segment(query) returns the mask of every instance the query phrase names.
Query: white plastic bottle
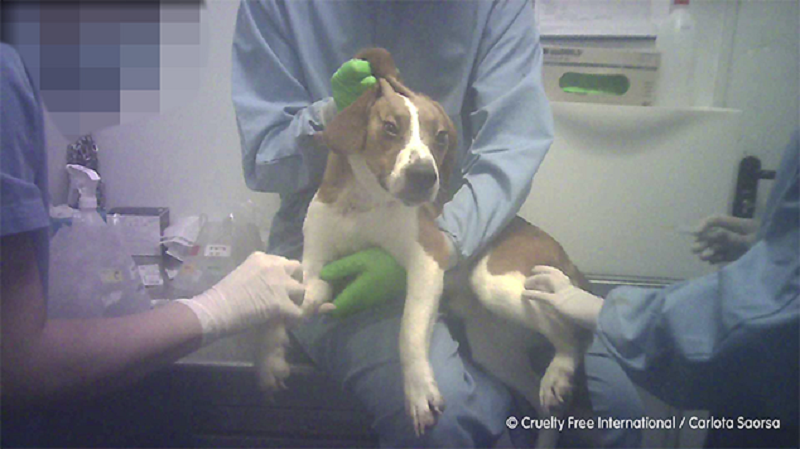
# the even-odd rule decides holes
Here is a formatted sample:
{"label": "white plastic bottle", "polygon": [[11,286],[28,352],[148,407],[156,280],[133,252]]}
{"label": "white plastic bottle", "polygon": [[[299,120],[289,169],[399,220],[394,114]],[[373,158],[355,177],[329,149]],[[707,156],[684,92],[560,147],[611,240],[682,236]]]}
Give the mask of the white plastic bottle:
{"label": "white plastic bottle", "polygon": [[672,10],[667,19],[659,26],[656,45],[661,54],[660,73],[657,84],[656,105],[666,107],[689,107],[694,106],[695,100],[696,33],[695,21],[689,11],[689,0],[673,0]]}
{"label": "white plastic bottle", "polygon": [[79,209],[75,214],[73,219],[78,226],[105,226],[106,224],[97,211],[98,204],[96,196],[97,185],[100,179],[99,175],[93,170],[83,166],[75,164],[70,164],[65,167],[70,177],[71,185],[74,185],[79,193]]}
{"label": "white plastic bottle", "polygon": [[74,212],[72,227],[62,227],[51,240],[50,251],[49,291],[59,293],[50,297],[48,303],[48,316],[59,318],[94,318],[104,316],[118,316],[150,309],[150,301],[139,277],[135,263],[120,237],[117,229],[107,224],[97,211],[96,190],[100,177],[94,170],[78,165],[66,165],[73,186],[79,190],[79,210]]}

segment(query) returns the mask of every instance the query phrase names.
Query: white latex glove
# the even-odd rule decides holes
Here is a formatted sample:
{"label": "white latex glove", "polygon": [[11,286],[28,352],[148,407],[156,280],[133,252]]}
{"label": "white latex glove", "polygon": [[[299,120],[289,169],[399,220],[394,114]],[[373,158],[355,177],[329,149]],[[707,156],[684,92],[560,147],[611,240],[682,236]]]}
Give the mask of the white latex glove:
{"label": "white latex glove", "polygon": [[573,285],[568,277],[558,269],[550,266],[535,266],[531,272],[531,276],[527,278],[524,285],[523,298],[546,304],[554,308],[557,312],[573,321],[580,326],[593,331],[597,325],[597,318],[603,303],[603,299],[593,295]]}
{"label": "white latex glove", "polygon": [[701,260],[714,264],[734,261],[743,255],[754,243],[759,224],[755,219],[747,219],[724,215],[712,215],[702,221],[695,232],[695,242],[692,248],[692,252],[698,255]]}
{"label": "white latex glove", "polygon": [[204,344],[245,329],[251,326],[272,321],[295,321],[300,319],[302,312],[298,304],[302,302],[305,288],[298,279],[302,279],[302,266],[300,262],[260,252],[254,252],[238,267],[213,287],[194,298],[177,300],[189,307],[197,316],[202,326]]}

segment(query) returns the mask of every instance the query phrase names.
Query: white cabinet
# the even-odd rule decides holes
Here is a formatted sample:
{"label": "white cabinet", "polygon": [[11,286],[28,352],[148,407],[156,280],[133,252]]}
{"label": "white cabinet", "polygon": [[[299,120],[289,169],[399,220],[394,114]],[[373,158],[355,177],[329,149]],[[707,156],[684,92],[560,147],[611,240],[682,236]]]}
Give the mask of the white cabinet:
{"label": "white cabinet", "polygon": [[553,102],[552,107],[555,120],[555,141],[534,180],[532,191],[520,212],[522,216],[545,230],[559,240],[581,270],[592,278],[651,279],[681,279],[699,276],[711,270],[690,252],[693,237],[679,232],[680,227],[694,225],[711,213],[728,213],[732,202],[738,165],[745,153],[739,148],[740,111],[727,109],[676,109]]}

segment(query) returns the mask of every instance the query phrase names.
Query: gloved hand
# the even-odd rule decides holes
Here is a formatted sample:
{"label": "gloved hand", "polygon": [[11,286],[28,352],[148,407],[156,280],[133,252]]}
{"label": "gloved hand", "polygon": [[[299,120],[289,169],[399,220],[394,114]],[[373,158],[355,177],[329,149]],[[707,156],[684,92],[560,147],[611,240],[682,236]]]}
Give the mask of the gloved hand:
{"label": "gloved hand", "polygon": [[297,279],[302,279],[302,267],[300,262],[258,252],[254,252],[243,263],[210,289],[194,298],[177,300],[189,307],[198,316],[203,332],[203,343],[206,344],[251,326],[275,320],[288,321],[300,320],[301,310],[298,305],[302,300],[305,288]]}
{"label": "gloved hand", "polygon": [[372,74],[369,61],[353,59],[346,62],[338,69],[331,79],[332,95],[337,106],[338,111],[341,111],[355,101],[362,94],[377,83],[376,79]]}
{"label": "gloved hand", "polygon": [[695,242],[691,250],[702,260],[714,264],[733,261],[739,258],[754,244],[759,224],[755,219],[747,219],[724,215],[713,215],[703,220],[695,233]]}
{"label": "gloved hand", "polygon": [[526,279],[524,286],[523,297],[530,300],[537,301],[555,309],[558,313],[570,319],[580,326],[593,331],[597,325],[597,319],[604,300],[573,285],[568,277],[558,269],[550,266],[535,266],[532,271],[532,275]]}
{"label": "gloved hand", "polygon": [[332,309],[326,308],[332,316],[343,317],[379,304],[404,292],[406,287],[406,270],[390,254],[380,248],[371,248],[351,255],[326,265],[320,273],[320,279],[330,283],[333,287],[335,292],[341,290],[331,303],[336,307]]}

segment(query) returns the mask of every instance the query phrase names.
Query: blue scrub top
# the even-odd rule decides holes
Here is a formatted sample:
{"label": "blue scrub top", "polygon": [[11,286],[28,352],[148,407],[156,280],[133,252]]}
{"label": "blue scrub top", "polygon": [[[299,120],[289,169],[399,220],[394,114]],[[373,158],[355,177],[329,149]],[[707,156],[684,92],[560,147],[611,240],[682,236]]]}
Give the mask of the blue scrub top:
{"label": "blue scrub top", "polygon": [[49,248],[48,179],[42,108],[38,93],[16,50],[7,44],[0,43],[0,139],[0,195],[1,199],[0,222],[0,236],[4,237],[15,234],[31,232],[44,288],[47,292],[47,279]]}
{"label": "blue scrub top", "polygon": [[246,184],[254,190],[281,194],[281,208],[273,219],[268,250],[289,257],[299,257],[302,245],[302,224],[309,203],[321,181],[328,153],[312,139],[336,113],[330,90],[330,78],[339,67],[364,47],[384,47],[392,53],[404,82],[412,89],[427,95],[442,104],[460,133],[455,168],[449,188],[454,195],[438,220],[439,227],[450,236],[461,258],[470,258],[513,218],[529,194],[532,180],[553,140],[553,120],[542,82],[542,51],[530,1],[308,1],[246,0],[240,3],[233,45],[232,94],[242,145],[242,159]]}
{"label": "blue scrub top", "polygon": [[597,335],[619,361],[633,381],[669,403],[682,408],[728,411],[736,416],[756,415],[767,418],[785,418],[784,423],[797,425],[798,419],[798,369],[800,353],[800,260],[800,204],[798,163],[800,151],[796,132],[781,163],[754,246],[739,259],[708,275],[660,290],[623,287],[613,290],[608,296],[600,314]]}

